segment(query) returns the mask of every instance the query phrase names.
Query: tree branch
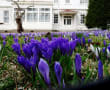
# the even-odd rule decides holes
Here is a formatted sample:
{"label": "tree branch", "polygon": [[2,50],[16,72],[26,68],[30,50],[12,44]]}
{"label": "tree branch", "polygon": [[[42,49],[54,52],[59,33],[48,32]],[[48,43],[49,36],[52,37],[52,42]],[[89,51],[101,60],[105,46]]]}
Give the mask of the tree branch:
{"label": "tree branch", "polygon": [[16,5],[19,10],[21,9],[18,3],[17,2],[17,1],[10,0],[12,1],[10,2],[12,2]]}
{"label": "tree branch", "polygon": [[[25,8],[21,14],[21,10],[22,10],[20,6],[17,2],[18,1],[10,0],[12,2],[17,6],[17,10],[16,13],[17,17],[22,17],[25,13]],[[30,8],[31,7],[33,6],[28,6],[26,9]]]}
{"label": "tree branch", "polygon": [[25,9],[24,9],[20,16],[21,17],[25,14],[25,10],[33,6],[29,6]]}

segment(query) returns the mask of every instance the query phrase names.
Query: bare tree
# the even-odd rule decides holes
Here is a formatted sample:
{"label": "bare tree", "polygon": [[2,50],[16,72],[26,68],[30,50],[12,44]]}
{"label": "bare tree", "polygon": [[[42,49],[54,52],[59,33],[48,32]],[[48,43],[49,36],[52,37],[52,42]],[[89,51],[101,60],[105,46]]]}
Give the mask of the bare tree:
{"label": "bare tree", "polygon": [[[11,0],[9,1],[13,2],[17,7],[16,12],[16,20],[17,28],[17,32],[20,33],[24,31],[22,24],[22,18],[25,13],[25,9],[23,11],[22,9],[17,1]],[[28,9],[29,8],[33,6],[28,6],[26,9]]]}

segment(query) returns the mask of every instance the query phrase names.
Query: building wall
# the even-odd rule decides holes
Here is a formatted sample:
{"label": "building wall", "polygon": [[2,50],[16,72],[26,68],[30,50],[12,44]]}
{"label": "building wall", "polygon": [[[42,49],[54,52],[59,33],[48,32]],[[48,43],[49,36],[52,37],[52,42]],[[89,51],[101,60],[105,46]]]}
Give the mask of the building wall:
{"label": "building wall", "polygon": [[[48,6],[40,5],[39,6],[35,6],[33,7],[38,9],[38,19],[39,17],[39,12],[40,14],[39,9],[42,8],[49,8],[50,10],[49,14],[50,12],[50,21],[48,22],[40,22],[39,19],[35,22],[28,22],[27,19],[27,11],[26,9],[25,17],[25,21],[23,21],[23,25],[24,29],[29,30],[52,30],[52,6]],[[17,23],[14,23],[14,27],[16,24]],[[22,5],[22,7],[23,7],[23,6]],[[25,8],[25,7],[24,6],[24,8]]]}
{"label": "building wall", "polygon": [[[88,3],[80,3],[80,0],[70,0],[70,3],[66,3],[65,0],[58,0],[58,3],[54,3],[53,7],[54,6],[54,9],[88,9]],[[82,0],[82,1],[85,1],[85,0]],[[88,1],[86,0],[86,1]],[[54,0],[53,0],[54,1]]]}
{"label": "building wall", "polygon": [[[25,16],[25,20],[23,22],[23,28],[26,30],[61,30],[59,31],[68,30],[80,30],[87,29],[85,25],[80,23],[81,18],[81,14],[87,15],[88,3],[80,3],[80,0],[70,0],[70,3],[65,3],[65,0],[58,0],[58,3],[55,3],[54,0],[19,0],[19,2],[20,7],[25,8],[27,8],[29,6],[33,6],[33,7],[38,9],[38,16],[40,12],[39,11],[40,8],[49,8],[50,10],[50,21],[48,22],[39,22],[39,20],[36,22],[27,22],[27,11],[26,9]],[[4,24],[0,24],[0,30],[15,30],[17,27],[14,17],[14,8],[16,8],[16,5],[11,2],[8,2],[5,0],[4,1],[0,0],[0,23],[2,23]],[[74,10],[78,13],[72,14],[72,25],[70,26],[65,26],[63,22],[65,14],[63,14],[59,13],[63,10],[67,10],[66,9]],[[9,10],[9,23],[4,23],[4,11],[6,10]],[[54,24],[54,15],[55,13],[58,14],[58,22],[59,20],[58,24]],[[14,0],[17,1],[18,1],[18,0]]]}
{"label": "building wall", "polygon": [[[81,16],[82,14],[86,16],[87,15],[88,3],[85,3],[89,1],[87,0],[82,0],[83,1],[87,1],[84,3],[85,2],[81,3],[81,0],[74,0],[70,0],[70,3],[66,3],[65,0],[57,0],[59,1],[55,3],[54,1],[53,7],[54,11],[53,10],[54,13],[59,15],[59,19],[60,19],[58,24],[53,24],[54,29],[61,30],[69,30],[67,29],[72,30],[84,30],[88,28],[85,26],[85,24],[80,23],[81,19]],[[60,14],[61,10],[67,10],[65,9],[73,10],[77,12],[77,13],[71,16],[73,17],[72,19],[73,25],[72,23],[71,27],[69,26],[65,27],[67,26],[63,25],[63,20],[62,22],[63,18],[63,16],[62,18]]]}

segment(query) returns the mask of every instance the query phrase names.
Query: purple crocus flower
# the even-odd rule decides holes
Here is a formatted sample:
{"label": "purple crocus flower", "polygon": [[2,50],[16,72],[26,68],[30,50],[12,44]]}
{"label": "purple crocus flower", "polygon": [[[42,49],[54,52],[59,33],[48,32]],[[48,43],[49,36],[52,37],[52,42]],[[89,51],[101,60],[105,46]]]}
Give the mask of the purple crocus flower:
{"label": "purple crocus flower", "polygon": [[69,43],[60,43],[59,46],[60,50],[62,54],[62,55],[69,54]]}
{"label": "purple crocus flower", "polygon": [[78,38],[78,42],[81,46],[81,40],[82,39]]}
{"label": "purple crocus flower", "polygon": [[106,52],[106,48],[104,46],[102,49],[103,54],[104,53]]}
{"label": "purple crocus flower", "polygon": [[22,65],[30,74],[31,71],[30,64],[28,60],[23,56],[18,56],[18,63]]}
{"label": "purple crocus flower", "polygon": [[36,59],[38,58],[31,57],[29,61],[28,59],[28,62],[30,66],[28,67],[30,67],[30,71],[31,71],[31,67],[34,74],[36,73]]}
{"label": "purple crocus flower", "polygon": [[1,34],[1,35],[4,41],[6,39],[6,35],[5,34]]}
{"label": "purple crocus flower", "polygon": [[88,37],[89,37],[89,33],[85,33],[85,36]]}
{"label": "purple crocus flower", "polygon": [[103,43],[106,48],[106,41],[104,39]]}
{"label": "purple crocus flower", "polygon": [[81,70],[82,61],[80,55],[77,53],[75,57],[75,64],[76,72],[79,76],[81,72]]}
{"label": "purple crocus flower", "polygon": [[24,44],[22,48],[24,53],[25,53],[26,57],[30,58],[32,55],[32,51],[30,50],[32,50],[30,46],[30,44]]}
{"label": "purple crocus flower", "polygon": [[75,32],[73,32],[72,35],[72,40],[75,40],[76,38],[77,37]]}
{"label": "purple crocus flower", "polygon": [[47,54],[49,62],[50,64],[51,62],[51,61],[53,54],[53,50],[50,48],[49,47],[47,51],[48,55]]}
{"label": "purple crocus flower", "polygon": [[21,54],[20,44],[18,43],[14,43],[12,46],[13,49],[16,53],[17,54],[20,56]]}
{"label": "purple crocus flower", "polygon": [[103,65],[100,59],[98,62],[98,79],[103,79]]}
{"label": "purple crocus flower", "polygon": [[25,36],[24,40],[26,44],[27,41],[27,38]]}
{"label": "purple crocus flower", "polygon": [[26,62],[26,60],[24,56],[18,56],[17,61],[18,59],[18,63],[24,66]]}
{"label": "purple crocus flower", "polygon": [[72,41],[71,42],[70,40],[69,45],[70,54],[71,56],[76,46],[76,40]]}
{"label": "purple crocus flower", "polygon": [[4,41],[3,39],[3,47],[5,47],[6,43],[5,39]]}
{"label": "purple crocus flower", "polygon": [[36,71],[36,60],[32,57],[31,56],[30,60],[26,58],[23,56],[18,56],[18,63],[22,65],[30,74],[31,72],[31,67],[34,75],[35,75]]}
{"label": "purple crocus flower", "polygon": [[85,45],[86,41],[85,43],[85,39],[86,38],[82,37],[82,44]]}
{"label": "purple crocus flower", "polygon": [[108,48],[109,52],[110,50],[110,43],[107,48]]}
{"label": "purple crocus flower", "polygon": [[14,42],[17,43],[18,43],[18,38],[14,38]]}
{"label": "purple crocus flower", "polygon": [[44,44],[45,46],[43,46],[42,54],[44,58],[48,60],[50,65],[52,57],[53,56],[53,52],[52,48],[50,48],[47,46],[45,45],[47,44]]}
{"label": "purple crocus flower", "polygon": [[33,54],[33,58],[36,64],[38,64],[39,60],[38,51],[36,47],[35,46],[32,50]]}
{"label": "purple crocus flower", "polygon": [[44,78],[45,81],[49,86],[50,84],[49,71],[49,67],[46,61],[42,59],[40,59],[40,61],[38,65],[38,68],[41,74]]}
{"label": "purple crocus flower", "polygon": [[95,30],[94,35],[98,37],[99,33],[96,31]]}
{"label": "purple crocus flower", "polygon": [[62,72],[62,68],[59,62],[55,62],[54,69],[58,82],[59,86],[61,85],[61,80]]}
{"label": "purple crocus flower", "polygon": [[88,43],[91,43],[92,41],[92,39],[88,39]]}
{"label": "purple crocus flower", "polygon": [[44,43],[48,43],[49,39],[48,41],[48,38],[41,38],[41,42]]}

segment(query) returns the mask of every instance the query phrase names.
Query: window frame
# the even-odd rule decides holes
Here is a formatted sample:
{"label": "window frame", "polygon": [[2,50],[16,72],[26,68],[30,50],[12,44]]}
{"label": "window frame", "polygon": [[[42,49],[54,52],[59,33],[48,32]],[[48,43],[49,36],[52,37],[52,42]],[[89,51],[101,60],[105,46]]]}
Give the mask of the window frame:
{"label": "window frame", "polygon": [[[27,22],[38,22],[38,8],[29,8],[27,9],[27,13],[26,14],[27,15]],[[30,9],[30,10],[29,10]],[[30,15],[29,14],[30,14]],[[28,15],[29,15],[29,16]]]}
{"label": "window frame", "polygon": [[58,14],[54,14],[54,24],[58,24]]}
{"label": "window frame", "polygon": [[[39,22],[50,22],[50,8],[39,8]],[[46,18],[47,16],[48,18],[49,19]]]}
{"label": "window frame", "polygon": [[[4,23],[9,23],[9,10],[4,10],[3,13],[3,19]],[[6,16],[6,12],[8,12],[7,14]],[[6,19],[7,19],[7,20],[6,21]]]}
{"label": "window frame", "polygon": [[85,24],[85,14],[81,14],[80,17],[80,24]]}

